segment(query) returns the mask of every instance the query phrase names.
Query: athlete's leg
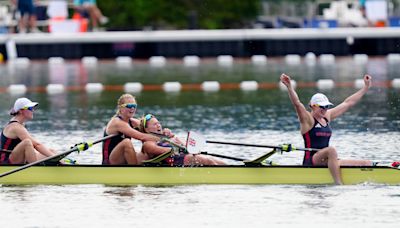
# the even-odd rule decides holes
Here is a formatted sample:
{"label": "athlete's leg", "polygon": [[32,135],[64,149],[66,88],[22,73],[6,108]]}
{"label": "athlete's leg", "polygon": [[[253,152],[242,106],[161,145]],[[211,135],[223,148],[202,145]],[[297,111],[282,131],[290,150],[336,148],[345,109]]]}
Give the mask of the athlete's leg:
{"label": "athlete's leg", "polygon": [[209,156],[201,155],[188,154],[185,156],[184,163],[186,165],[225,165],[225,163],[217,159],[215,159]]}
{"label": "athlete's leg", "polygon": [[24,139],[18,144],[16,146],[13,150],[9,158],[12,163],[17,164],[22,164],[26,162],[30,163],[35,161],[38,159],[37,156],[36,152],[30,139]]}
{"label": "athlete's leg", "polygon": [[136,165],[137,163],[137,159],[135,150],[130,139],[126,138],[127,139],[122,140],[112,151],[110,155],[110,164],[131,164]]}
{"label": "athlete's leg", "polygon": [[373,164],[372,161],[368,160],[339,160],[340,166],[371,166]]}
{"label": "athlete's leg", "polygon": [[316,165],[327,165],[334,180],[336,184],[340,184],[341,185],[343,183],[340,171],[340,165],[339,163],[336,149],[332,147],[327,147],[318,151],[313,157],[313,164]]}

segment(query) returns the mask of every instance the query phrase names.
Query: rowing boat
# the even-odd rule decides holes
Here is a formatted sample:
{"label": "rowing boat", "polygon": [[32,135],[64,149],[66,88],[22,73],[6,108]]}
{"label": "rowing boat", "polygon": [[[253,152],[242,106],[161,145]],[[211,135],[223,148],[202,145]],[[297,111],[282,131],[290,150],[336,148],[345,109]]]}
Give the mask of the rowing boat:
{"label": "rowing boat", "polygon": [[[26,185],[37,184],[95,184],[118,185],[134,185],[138,184],[149,185],[218,184],[334,184],[328,168],[324,167],[282,166],[261,166],[251,167],[243,165],[215,166],[183,167],[177,167],[157,166],[153,167],[135,166],[72,165],[36,165],[28,169],[0,178],[0,184]],[[400,185],[400,170],[396,168],[379,166],[365,166],[363,167],[345,167],[341,168],[344,184],[377,183],[381,184],[396,185]],[[16,165],[2,165],[0,168],[0,174],[19,167]]]}
{"label": "rowing boat", "polygon": [[[199,153],[243,162],[243,165],[206,166],[181,167],[174,167],[163,165],[163,160],[175,153],[171,150],[151,159],[143,161],[143,165],[101,165],[89,164],[83,165],[59,163],[60,159],[75,151],[83,151],[95,144],[118,135],[111,135],[104,138],[97,140],[92,143],[79,143],[69,150],[25,165],[0,165],[0,184],[26,185],[37,184],[95,184],[118,185],[135,185],[139,184],[148,185],[219,184],[334,184],[329,168],[314,166],[275,165],[270,161],[266,160],[278,152],[289,152],[295,148],[290,145],[279,146],[246,144],[239,144],[243,146],[265,147],[274,149],[252,160],[204,152]],[[396,185],[400,185],[400,167],[384,166],[358,166],[341,168],[343,184],[374,183]],[[236,144],[238,143],[218,142],[224,144]],[[391,164],[397,166],[399,162]],[[315,150],[308,147],[307,150]]]}

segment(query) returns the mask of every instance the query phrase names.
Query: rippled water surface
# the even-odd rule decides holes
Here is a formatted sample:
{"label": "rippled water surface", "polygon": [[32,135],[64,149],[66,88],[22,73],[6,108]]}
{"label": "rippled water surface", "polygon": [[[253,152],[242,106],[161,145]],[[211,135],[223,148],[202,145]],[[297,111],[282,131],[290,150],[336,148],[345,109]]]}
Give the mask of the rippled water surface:
{"label": "rippled water surface", "polygon": [[[103,227],[107,226],[136,227],[152,226],[157,227],[242,227],[247,226],[264,227],[270,224],[285,226],[316,226],[377,227],[383,225],[399,225],[400,186],[365,184],[349,186],[264,185],[260,186],[234,185],[168,186],[130,186],[78,185],[0,186],[0,206],[6,227],[63,227],[84,226]],[[220,67],[211,61],[197,68],[187,68],[174,61],[163,68],[152,68],[143,63],[135,63],[130,67],[118,67],[111,61],[101,62],[97,68],[86,68],[76,61],[51,66],[43,62],[36,62],[26,67],[0,66],[0,87],[6,88],[10,84],[24,84],[30,87],[38,87],[53,83],[60,83],[66,86],[84,85],[88,82],[100,82],[106,85],[122,85],[127,82],[139,81],[145,84],[161,84],[168,81],[179,81],[183,83],[200,83],[204,81],[215,80],[223,83],[250,80],[275,83],[282,72],[290,73],[297,82],[313,82],[319,79],[332,79],[336,82],[352,82],[366,73],[373,75],[376,84],[398,77],[399,69],[382,58],[372,58],[366,65],[354,64],[350,58],[342,58],[334,65],[286,65],[279,59],[271,59],[267,65],[255,67],[244,60],[231,67]],[[224,90],[217,92],[183,91],[179,93],[167,93],[160,91],[144,91],[136,95],[139,104],[138,117],[148,112],[157,115],[164,125],[172,129],[183,139],[188,131],[193,130],[201,133],[208,139],[272,145],[286,143],[303,146],[297,118],[286,93],[276,89],[243,92],[239,90]],[[371,89],[359,104],[331,124],[335,131],[330,143],[337,148],[341,158],[363,158],[381,161],[400,160],[400,97],[399,90],[379,86]],[[40,109],[35,112],[35,119],[27,124],[30,131],[37,139],[62,152],[81,140],[94,140],[102,137],[102,129],[109,119],[115,112],[116,100],[124,92],[111,90],[90,94],[78,91],[50,95],[42,92],[29,90],[26,96],[40,103]],[[213,144],[204,149],[210,152],[250,158],[266,153],[266,149],[217,145]],[[100,146],[96,145],[88,151],[70,155],[81,163],[97,164],[101,161]],[[6,93],[0,93],[0,120],[4,125],[8,120],[7,112],[17,96]],[[322,91],[329,96],[333,103],[338,104],[356,90],[350,87]],[[277,164],[301,164],[302,151],[271,157]],[[306,104],[317,88],[309,87],[297,90],[302,101]],[[135,147],[140,148],[140,143],[135,142]],[[231,164],[237,164],[232,161],[225,161]]]}

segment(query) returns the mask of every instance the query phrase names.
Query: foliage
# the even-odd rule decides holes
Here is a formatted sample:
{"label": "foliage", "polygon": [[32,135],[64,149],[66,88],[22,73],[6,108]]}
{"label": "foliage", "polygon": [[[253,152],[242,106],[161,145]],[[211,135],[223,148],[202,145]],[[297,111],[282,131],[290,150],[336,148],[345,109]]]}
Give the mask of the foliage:
{"label": "foliage", "polygon": [[142,29],[148,27],[156,29],[185,29],[189,27],[203,29],[213,29],[242,28],[248,26],[251,21],[255,19],[260,12],[261,4],[261,0],[168,0],[170,1],[162,0],[99,0],[98,5],[104,14],[111,19],[107,26],[111,29],[131,30]]}

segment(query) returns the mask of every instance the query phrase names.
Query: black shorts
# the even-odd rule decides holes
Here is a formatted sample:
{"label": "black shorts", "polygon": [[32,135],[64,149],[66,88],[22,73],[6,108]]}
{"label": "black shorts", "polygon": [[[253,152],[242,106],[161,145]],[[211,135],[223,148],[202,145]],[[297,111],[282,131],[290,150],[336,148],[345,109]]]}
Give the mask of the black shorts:
{"label": "black shorts", "polygon": [[163,161],[163,164],[165,164],[169,166],[184,166],[184,159],[186,155],[187,154],[181,153],[179,153],[167,158]]}

